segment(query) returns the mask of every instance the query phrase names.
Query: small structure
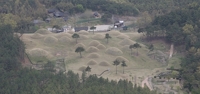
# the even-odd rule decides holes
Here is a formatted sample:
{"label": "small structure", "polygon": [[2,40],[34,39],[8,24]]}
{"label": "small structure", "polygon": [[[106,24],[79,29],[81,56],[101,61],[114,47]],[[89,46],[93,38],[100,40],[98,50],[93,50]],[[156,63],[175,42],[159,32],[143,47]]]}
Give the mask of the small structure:
{"label": "small structure", "polygon": [[76,32],[78,32],[82,30],[88,31],[88,27],[75,27],[74,30]]}
{"label": "small structure", "polygon": [[95,17],[99,17],[100,16],[98,12],[94,12],[93,15]]}
{"label": "small structure", "polygon": [[44,20],[47,22],[48,24],[51,20],[51,18],[48,18]]}
{"label": "small structure", "polygon": [[119,28],[117,27],[122,27],[124,25],[124,21],[116,21],[114,24],[115,29],[116,27]]}
{"label": "small structure", "polygon": [[49,13],[53,13],[57,11],[56,9],[48,9],[47,12]]}
{"label": "small structure", "polygon": [[68,17],[64,17],[63,19],[65,22],[68,21]]}
{"label": "small structure", "polygon": [[[97,25],[96,27],[95,25],[96,29],[95,28],[94,31],[99,31],[97,32],[104,31],[110,31],[113,26],[111,25]],[[89,31],[93,31],[93,30],[89,30]]]}

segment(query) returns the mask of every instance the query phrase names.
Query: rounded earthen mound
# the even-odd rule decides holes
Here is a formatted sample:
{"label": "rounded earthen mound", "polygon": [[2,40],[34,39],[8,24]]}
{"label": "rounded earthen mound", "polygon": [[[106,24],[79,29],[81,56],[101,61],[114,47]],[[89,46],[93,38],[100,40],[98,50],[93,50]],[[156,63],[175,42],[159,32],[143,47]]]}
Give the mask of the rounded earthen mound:
{"label": "rounded earthen mound", "polygon": [[95,53],[91,53],[86,57],[91,58],[99,58],[101,56],[99,54]]}
{"label": "rounded earthen mound", "polygon": [[90,45],[88,46],[93,46],[97,47],[100,43],[99,41],[95,40],[94,40],[88,44]]}
{"label": "rounded earthen mound", "polygon": [[130,50],[129,46],[131,45],[124,45],[122,48],[123,51],[130,51]]}
{"label": "rounded earthen mound", "polygon": [[90,33],[88,31],[82,30],[78,32],[78,34],[83,35],[88,35]]}
{"label": "rounded earthen mound", "polygon": [[76,33],[73,31],[68,31],[67,33],[72,34]]}
{"label": "rounded earthen mound", "polygon": [[106,48],[106,53],[114,56],[119,56],[123,54],[123,52],[119,49],[115,47],[111,47],[107,49]]}
{"label": "rounded earthen mound", "polygon": [[40,48],[34,48],[28,51],[28,53],[29,55],[35,57],[35,56],[38,57],[43,56],[47,57],[49,53],[45,50]]}
{"label": "rounded earthen mound", "polygon": [[123,61],[128,62],[129,62],[129,60],[121,56],[119,56],[115,59],[121,62]]}
{"label": "rounded earthen mound", "polygon": [[31,38],[34,39],[39,39],[44,37],[42,34],[38,33],[33,33],[35,34],[31,35]]}
{"label": "rounded earthen mound", "polygon": [[38,30],[34,33],[45,34],[51,34],[53,32],[51,32],[46,29],[40,29]]}
{"label": "rounded earthen mound", "polygon": [[59,40],[55,37],[51,36],[48,36],[44,38],[44,42],[47,43],[48,43],[52,44],[57,42]]}
{"label": "rounded earthen mound", "polygon": [[96,34],[91,38],[99,40],[100,39],[104,39],[105,37],[105,35],[100,34]]}
{"label": "rounded earthen mound", "polygon": [[93,60],[91,60],[86,64],[89,65],[96,65],[98,63],[96,61],[92,59]]}
{"label": "rounded earthen mound", "polygon": [[75,48],[80,47],[86,48],[86,47],[83,43],[79,43],[75,45]]}
{"label": "rounded earthen mound", "polygon": [[87,52],[91,52],[89,53],[94,52],[98,52],[99,50],[97,47],[91,46],[87,49]]}
{"label": "rounded earthen mound", "polygon": [[71,41],[72,40],[68,37],[66,36],[62,36],[64,37],[60,37],[59,40],[61,43],[70,43]]}
{"label": "rounded earthen mound", "polygon": [[82,40],[83,39],[88,39],[88,36],[84,35],[80,35],[80,39]]}
{"label": "rounded earthen mound", "polygon": [[109,63],[107,61],[103,61],[98,64],[101,66],[109,66]]}
{"label": "rounded earthen mound", "polygon": [[59,33],[54,36],[58,38],[65,37],[70,37],[68,38],[72,37],[72,35],[68,33],[66,33],[62,32],[64,33]]}
{"label": "rounded earthen mound", "polygon": [[81,71],[85,71],[86,67],[84,66],[81,67],[77,70]]}
{"label": "rounded earthen mound", "polygon": [[102,44],[100,44],[96,47],[99,49],[105,49],[106,47]]}
{"label": "rounded earthen mound", "polygon": [[119,45],[123,46],[126,45],[131,45],[135,43],[135,42],[129,39],[123,39],[123,40],[119,42]]}
{"label": "rounded earthen mound", "polygon": [[110,32],[109,30],[109,36],[110,34],[112,38],[112,36],[117,36],[121,34],[121,32],[115,30],[111,30]]}
{"label": "rounded earthen mound", "polygon": [[117,38],[122,39],[129,39],[130,37],[124,34],[121,34],[117,36]]}

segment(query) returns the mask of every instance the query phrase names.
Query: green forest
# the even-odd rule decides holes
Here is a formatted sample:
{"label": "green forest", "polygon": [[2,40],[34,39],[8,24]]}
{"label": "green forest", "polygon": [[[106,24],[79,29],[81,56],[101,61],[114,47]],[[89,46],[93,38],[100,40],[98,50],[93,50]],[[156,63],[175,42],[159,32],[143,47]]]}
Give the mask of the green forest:
{"label": "green forest", "polygon": [[107,0],[1,0],[0,3],[0,57],[0,84],[0,94],[155,94],[156,90],[151,92],[149,89],[135,86],[132,83],[125,80],[113,81],[93,75],[87,75],[84,71],[81,77],[69,70],[67,73],[60,72],[56,73],[53,67],[46,67],[42,70],[37,70],[33,69],[23,68],[21,63],[24,59],[25,49],[24,43],[20,40],[20,36],[15,35],[16,31],[22,35],[23,33],[36,31],[38,27],[31,22],[35,19],[39,19],[44,20],[48,17],[46,10],[50,8],[56,8],[63,12],[66,11],[71,15],[78,13],[82,13],[88,9],[95,11],[105,12],[105,14],[128,15],[137,17],[142,13],[146,11],[152,15],[154,15],[154,19],[150,24],[143,26],[138,29],[138,32],[146,34],[146,39],[156,39],[161,38],[165,40],[169,43],[174,44],[176,48],[179,52],[184,54],[184,58],[182,58],[181,69],[177,69],[180,74],[178,77],[183,84],[184,90],[193,94],[199,94],[200,90],[200,42],[199,44],[200,36],[200,0],[127,0],[123,3],[120,3]]}

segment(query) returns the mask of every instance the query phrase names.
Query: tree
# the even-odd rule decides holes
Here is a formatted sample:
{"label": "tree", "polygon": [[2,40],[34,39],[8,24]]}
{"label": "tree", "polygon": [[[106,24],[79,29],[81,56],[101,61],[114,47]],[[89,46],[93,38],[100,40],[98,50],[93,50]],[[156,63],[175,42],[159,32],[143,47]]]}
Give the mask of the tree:
{"label": "tree", "polygon": [[114,62],[113,60],[113,65],[117,66],[116,67],[116,75],[117,73],[117,67],[120,63],[120,61],[116,60]]}
{"label": "tree", "polygon": [[107,42],[108,44],[108,39],[112,37],[107,33],[105,35],[106,40],[107,38]]}
{"label": "tree", "polygon": [[93,30],[93,34],[94,34],[94,30],[97,28],[94,26],[93,26],[89,28],[91,29],[89,30]]}
{"label": "tree", "polygon": [[121,65],[123,68],[123,75],[124,73],[124,67],[128,67],[127,66],[124,60],[123,60]]}
{"label": "tree", "polygon": [[77,43],[77,39],[81,37],[77,34],[75,32],[72,36],[72,38],[75,38],[76,40],[76,45]]}
{"label": "tree", "polygon": [[149,52],[154,50],[154,45],[152,44],[148,47],[149,51]]}
{"label": "tree", "polygon": [[82,47],[77,47],[75,51],[76,53],[80,53],[80,59],[82,57],[81,52],[85,51],[86,50]]}
{"label": "tree", "polygon": [[136,43],[132,46],[137,49],[137,57],[138,55],[138,48],[141,48],[140,44]]}
{"label": "tree", "polygon": [[91,69],[88,65],[85,70],[87,73],[88,71],[88,75],[90,71],[91,73]]}

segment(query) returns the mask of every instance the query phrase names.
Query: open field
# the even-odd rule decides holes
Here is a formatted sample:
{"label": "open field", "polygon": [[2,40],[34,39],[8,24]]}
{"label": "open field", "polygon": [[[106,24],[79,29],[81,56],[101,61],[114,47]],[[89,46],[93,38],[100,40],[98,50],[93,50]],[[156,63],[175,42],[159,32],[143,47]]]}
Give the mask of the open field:
{"label": "open field", "polygon": [[[92,34],[92,32],[83,31],[77,32],[80,36],[76,45],[75,39],[71,37],[74,32],[52,33],[46,30],[41,30],[41,29],[32,34],[24,34],[22,38],[26,45],[26,51],[30,56],[33,63],[43,62],[44,64],[48,60],[54,60],[64,58],[66,65],[66,70],[72,70],[76,73],[80,73],[81,74],[84,69],[88,66],[92,68],[89,74],[93,74],[100,75],[104,70],[110,70],[101,75],[102,77],[111,79],[116,80],[123,79],[127,79],[134,82],[136,81],[137,84],[141,84],[142,80],[143,80],[148,76],[153,76],[161,72],[165,71],[168,66],[163,64],[152,58],[147,55],[149,51],[145,45],[141,43],[138,43],[143,47],[138,49],[139,53],[139,56],[136,56],[136,49],[133,49],[133,55],[130,55],[129,45],[136,43],[136,40],[142,35],[135,32],[130,32],[122,33],[118,31],[110,31],[108,32],[112,38],[110,39],[108,44],[106,43],[105,34],[106,32]],[[112,64],[115,59],[124,60],[126,61],[127,67],[125,67],[125,74],[122,73],[123,69],[121,65],[117,66],[118,74],[115,73],[117,67]],[[85,52],[82,52],[83,58],[80,58],[79,53],[75,53],[75,49],[80,46],[85,48]],[[169,64],[170,66],[175,65],[178,67],[179,59],[175,57],[173,57]],[[165,48],[168,49],[170,48]]]}

